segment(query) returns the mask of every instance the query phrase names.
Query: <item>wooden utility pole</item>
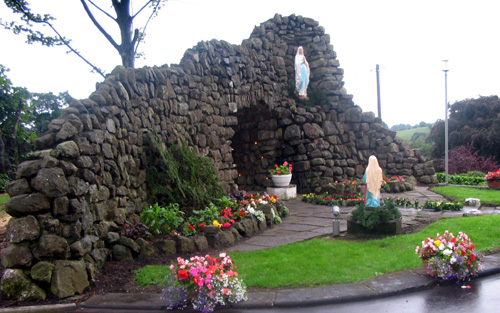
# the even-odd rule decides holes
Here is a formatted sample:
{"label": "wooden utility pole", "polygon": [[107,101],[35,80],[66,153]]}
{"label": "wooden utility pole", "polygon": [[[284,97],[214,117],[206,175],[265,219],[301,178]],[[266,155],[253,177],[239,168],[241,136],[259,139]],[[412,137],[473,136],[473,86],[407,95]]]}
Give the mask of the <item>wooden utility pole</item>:
{"label": "wooden utility pole", "polygon": [[376,64],[376,70],[377,88],[377,98],[378,116],[381,120],[382,119],[381,114],[381,108],[380,91],[380,83],[379,70],[379,66],[380,65]]}

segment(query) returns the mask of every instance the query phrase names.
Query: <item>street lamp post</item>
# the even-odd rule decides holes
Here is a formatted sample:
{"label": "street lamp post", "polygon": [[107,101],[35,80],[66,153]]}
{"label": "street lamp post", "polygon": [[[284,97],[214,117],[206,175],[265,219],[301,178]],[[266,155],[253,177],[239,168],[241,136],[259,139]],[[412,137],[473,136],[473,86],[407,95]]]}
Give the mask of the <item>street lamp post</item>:
{"label": "street lamp post", "polygon": [[448,184],[448,110],[447,89],[447,80],[448,64],[448,60],[443,60],[444,66],[443,73],[444,71],[445,77],[445,183]]}

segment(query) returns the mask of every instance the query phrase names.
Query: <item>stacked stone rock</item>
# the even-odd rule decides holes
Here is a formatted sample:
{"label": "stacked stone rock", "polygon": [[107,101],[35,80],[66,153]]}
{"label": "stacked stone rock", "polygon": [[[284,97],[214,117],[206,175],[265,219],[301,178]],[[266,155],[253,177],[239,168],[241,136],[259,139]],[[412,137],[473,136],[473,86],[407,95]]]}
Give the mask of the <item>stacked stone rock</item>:
{"label": "stacked stone rock", "polygon": [[[343,73],[327,34],[314,20],[293,15],[287,17],[277,16],[255,28],[250,37],[237,46],[221,41],[202,42],[186,52],[179,65],[134,69],[128,69],[118,66],[96,89],[88,99],[73,101],[60,117],[50,123],[48,132],[36,140],[37,151],[18,167],[16,179],[7,187],[11,198],[6,204],[7,212],[13,216],[8,228],[9,245],[2,259],[10,275],[22,276],[26,286],[36,286],[37,294],[43,294],[43,287],[61,298],[82,291],[109,256],[137,255],[142,249],[119,234],[121,225],[127,220],[133,222],[138,220],[138,215],[149,202],[145,170],[159,162],[150,140],[152,132],[159,134],[167,146],[182,142],[212,160],[227,191],[234,189],[261,190],[270,185],[268,170],[285,159],[294,165],[292,182],[297,184],[299,193],[319,191],[330,182],[344,178],[355,179],[362,175],[369,155],[375,154],[387,174],[413,175],[422,183],[437,183],[432,166],[417,151],[411,150],[393,132],[383,128],[379,119],[355,105],[343,87]],[[288,93],[287,87],[294,79],[293,59],[298,46],[303,46],[311,68],[310,87],[325,96],[327,106],[300,107]],[[69,292],[61,292],[56,285],[60,277],[80,277],[83,282]],[[46,269],[42,274],[33,274],[36,268]]]}

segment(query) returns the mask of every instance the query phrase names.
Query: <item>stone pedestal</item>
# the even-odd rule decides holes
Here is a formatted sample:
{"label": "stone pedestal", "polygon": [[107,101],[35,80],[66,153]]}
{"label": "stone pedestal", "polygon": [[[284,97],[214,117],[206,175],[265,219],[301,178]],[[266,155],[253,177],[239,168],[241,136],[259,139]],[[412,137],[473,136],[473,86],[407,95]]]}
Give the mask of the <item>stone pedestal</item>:
{"label": "stone pedestal", "polygon": [[277,187],[273,186],[271,187],[267,187],[266,193],[267,192],[270,196],[277,195],[278,199],[281,200],[286,200],[295,199],[297,196],[297,189],[296,185],[291,184],[285,187]]}

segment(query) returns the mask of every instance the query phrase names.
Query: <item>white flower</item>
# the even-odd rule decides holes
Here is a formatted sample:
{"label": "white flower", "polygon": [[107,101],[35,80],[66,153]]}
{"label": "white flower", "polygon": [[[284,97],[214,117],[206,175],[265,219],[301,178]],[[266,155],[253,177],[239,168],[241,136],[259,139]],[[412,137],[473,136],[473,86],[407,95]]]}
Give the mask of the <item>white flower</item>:
{"label": "white flower", "polygon": [[444,255],[448,255],[447,256],[452,254],[452,250],[448,249],[445,249],[443,253]]}
{"label": "white flower", "polygon": [[248,213],[253,214],[255,213],[255,211],[251,205],[249,204],[246,209]]}
{"label": "white flower", "polygon": [[438,247],[440,251],[441,249],[441,251],[445,249],[445,247],[443,243],[441,243],[439,247]]}
{"label": "white flower", "polygon": [[453,264],[458,260],[454,257],[456,256],[452,256],[450,260],[450,263]]}

